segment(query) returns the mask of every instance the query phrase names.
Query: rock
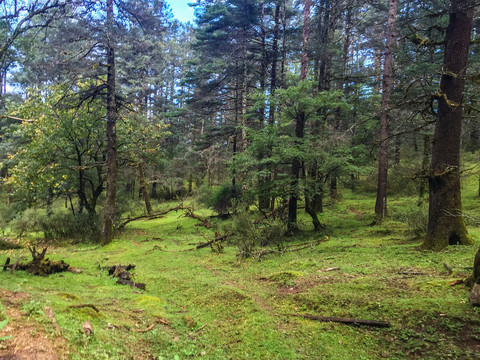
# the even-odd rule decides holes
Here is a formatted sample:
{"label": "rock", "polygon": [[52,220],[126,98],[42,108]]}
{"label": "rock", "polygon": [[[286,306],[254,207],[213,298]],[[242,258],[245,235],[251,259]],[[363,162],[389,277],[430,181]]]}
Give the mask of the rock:
{"label": "rock", "polygon": [[90,322],[89,321],[85,321],[82,325],[82,329],[84,333],[88,336],[92,335],[93,333],[93,328]]}
{"label": "rock", "polygon": [[480,285],[476,283],[475,283],[473,287],[469,296],[469,300],[472,305],[475,306],[480,306]]}

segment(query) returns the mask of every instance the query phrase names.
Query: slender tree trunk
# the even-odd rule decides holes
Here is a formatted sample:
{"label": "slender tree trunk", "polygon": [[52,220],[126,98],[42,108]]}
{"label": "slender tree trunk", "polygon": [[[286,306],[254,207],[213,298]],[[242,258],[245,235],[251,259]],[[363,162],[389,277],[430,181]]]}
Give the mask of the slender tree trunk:
{"label": "slender tree trunk", "polygon": [[152,208],[149,194],[146,182],[145,175],[144,161],[142,158],[139,163],[138,167],[141,191],[145,204],[147,213],[150,215],[153,211]]}
{"label": "slender tree trunk", "polygon": [[[346,10],[345,28],[345,32],[343,45],[342,64],[343,72],[342,76],[339,80],[337,86],[338,90],[342,90],[346,93],[345,85],[347,69],[348,57],[349,50],[350,46],[351,37],[352,21],[352,7],[347,5],[348,7]],[[335,200],[338,196],[338,188],[337,175],[333,174],[330,181],[330,197]],[[341,120],[344,115],[340,108],[336,108],[335,131],[340,131]]]}
{"label": "slender tree trunk", "polygon": [[286,35],[287,23],[287,0],[283,0],[282,24],[282,52],[281,73],[281,82],[280,87],[283,88],[285,87],[285,82],[287,55]]}
{"label": "slender tree trunk", "polygon": [[449,24],[446,33],[443,69],[438,96],[438,107],[432,152],[432,159],[429,177],[429,214],[427,235],[422,247],[423,249],[442,250],[450,244],[472,244],[472,238],[468,235],[462,213],[460,178],[460,155],[462,116],[462,100],[465,83],[465,75],[468,58],[474,8],[473,0],[452,0],[450,10]]}
{"label": "slender tree trunk", "polygon": [[115,211],[116,201],[117,173],[118,173],[117,162],[116,124],[117,118],[115,80],[115,53],[113,41],[113,27],[114,23],[113,0],[107,0],[107,32],[108,36],[107,45],[107,174],[106,197],[104,208],[104,220],[102,232],[102,246],[110,243],[113,239],[113,231]]}
{"label": "slender tree trunk", "polygon": [[[300,172],[302,165],[300,159],[294,157],[292,165],[292,177],[288,210],[288,222],[287,226],[289,232],[294,232],[298,230],[297,219],[297,208],[299,192],[298,183],[299,185]],[[308,65],[308,46],[310,31],[310,22],[311,0],[304,0],[304,16],[303,39],[302,49],[301,70],[300,80],[304,81],[307,77]],[[297,143],[300,143],[301,139],[303,139],[305,131],[306,114],[301,108],[297,114],[295,132]]]}
{"label": "slender tree trunk", "polygon": [[389,10],[388,15],[386,44],[382,86],[382,95],[380,119],[380,146],[379,153],[378,176],[377,195],[375,207],[376,223],[380,223],[387,217],[387,186],[388,164],[388,118],[390,110],[390,106],[389,102],[393,85],[393,51],[396,44],[396,36],[395,31],[396,26],[397,0],[390,0]]}
{"label": "slender tree trunk", "polygon": [[[429,134],[425,134],[424,137],[424,148],[422,162],[422,174],[427,174],[429,168],[431,149],[431,137]],[[423,201],[426,190],[427,185],[427,181],[424,177],[420,179],[419,192],[419,201],[418,199],[419,206]]]}
{"label": "slender tree trunk", "polygon": [[[270,84],[270,96],[273,101],[275,93],[277,84],[277,73],[278,51],[278,42],[280,22],[280,1],[277,1],[275,11],[275,22],[273,34],[272,53],[271,75]],[[276,108],[274,102],[270,100],[269,115],[269,124],[274,124],[275,120],[275,116]]]}

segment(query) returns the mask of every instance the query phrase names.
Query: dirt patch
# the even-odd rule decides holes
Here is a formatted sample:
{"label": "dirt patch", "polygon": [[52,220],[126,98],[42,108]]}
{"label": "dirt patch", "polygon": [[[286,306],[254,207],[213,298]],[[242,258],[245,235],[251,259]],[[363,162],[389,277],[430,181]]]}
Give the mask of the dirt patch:
{"label": "dirt patch", "polygon": [[360,219],[364,214],[364,213],[357,210],[351,207],[347,207],[347,209],[351,212],[355,214],[355,219]]}
{"label": "dirt patch", "polygon": [[0,336],[13,336],[13,338],[0,342],[0,359],[31,360],[31,359],[42,360],[51,360],[62,359],[68,357],[68,351],[65,340],[60,336],[53,336],[46,333],[39,324],[29,319],[21,313],[20,309],[21,303],[29,297],[28,293],[12,292],[4,289],[0,289],[0,300],[4,306],[5,312],[9,321],[8,325],[0,331]]}

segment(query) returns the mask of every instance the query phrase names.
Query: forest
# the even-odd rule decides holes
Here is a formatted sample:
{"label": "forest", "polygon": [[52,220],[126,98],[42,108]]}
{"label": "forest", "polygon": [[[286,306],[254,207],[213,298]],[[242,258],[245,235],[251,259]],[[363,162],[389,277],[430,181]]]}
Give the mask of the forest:
{"label": "forest", "polygon": [[480,103],[480,5],[477,0],[192,0],[194,19],[185,23],[175,18],[170,4],[177,0],[0,0],[0,359],[367,359],[480,359],[480,250],[476,244],[480,236]]}

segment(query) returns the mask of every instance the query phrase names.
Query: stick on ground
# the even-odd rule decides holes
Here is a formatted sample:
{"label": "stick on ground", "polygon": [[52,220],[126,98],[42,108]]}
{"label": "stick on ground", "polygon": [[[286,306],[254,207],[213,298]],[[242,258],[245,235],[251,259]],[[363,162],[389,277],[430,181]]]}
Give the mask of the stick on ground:
{"label": "stick on ground", "polygon": [[349,318],[335,317],[329,317],[313,315],[308,313],[303,315],[297,314],[291,314],[291,316],[302,317],[307,319],[319,321],[324,322],[334,322],[357,326],[358,325],[377,327],[384,328],[391,327],[391,324],[387,321],[366,320],[360,319]]}

